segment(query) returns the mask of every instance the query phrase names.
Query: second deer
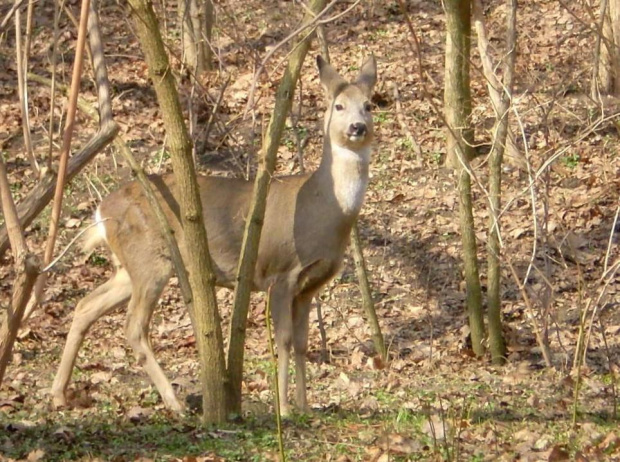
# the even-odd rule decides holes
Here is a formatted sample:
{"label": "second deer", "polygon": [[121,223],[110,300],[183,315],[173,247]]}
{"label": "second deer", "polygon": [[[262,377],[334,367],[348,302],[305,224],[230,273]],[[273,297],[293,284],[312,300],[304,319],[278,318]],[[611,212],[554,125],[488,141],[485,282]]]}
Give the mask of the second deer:
{"label": "second deer", "polygon": [[[272,312],[278,356],[281,413],[286,416],[290,411],[288,400],[288,368],[291,345],[294,349],[296,383],[296,406],[303,411],[307,410],[306,387],[306,358],[311,300],[321,287],[331,280],[340,267],[352,227],[358,217],[367,187],[373,128],[370,97],[376,80],[376,63],[373,56],[366,60],[356,80],[350,84],[319,56],[317,62],[321,83],[326,92],[327,108],[325,115],[323,152],[319,168],[314,173],[274,178],[269,193],[253,283],[254,290],[265,291],[271,287]],[[55,406],[66,405],[66,392],[79,348],[88,330],[97,319],[129,301],[125,336],[160,393],[166,407],[179,412],[183,407],[155,357],[149,339],[149,324],[158,299],[173,273],[168,249],[156,219],[147,202],[138,182],[130,182],[106,197],[97,208],[96,217],[98,223],[88,245],[106,243],[113,255],[118,268],[112,278],[81,300],[77,305],[60,364],[51,391]],[[233,288],[252,192],[252,183],[241,179],[199,177],[199,183],[209,244],[216,274],[216,285]],[[182,253],[190,251],[191,244],[185,241],[179,218],[179,206],[174,197],[175,179],[173,175],[149,177],[177,239]]]}

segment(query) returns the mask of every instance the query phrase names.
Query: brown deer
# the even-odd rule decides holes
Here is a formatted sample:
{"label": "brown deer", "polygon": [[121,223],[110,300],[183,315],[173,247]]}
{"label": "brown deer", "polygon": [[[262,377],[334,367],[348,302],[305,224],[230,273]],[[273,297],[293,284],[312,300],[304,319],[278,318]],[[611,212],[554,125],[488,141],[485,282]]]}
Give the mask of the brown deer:
{"label": "brown deer", "polygon": [[[365,61],[355,82],[349,83],[319,56],[317,60],[321,83],[325,90],[328,104],[325,115],[323,152],[320,166],[313,174],[274,177],[270,188],[253,283],[253,290],[265,291],[271,287],[272,312],[278,356],[280,401],[282,415],[288,414],[288,370],[290,347],[294,347],[296,382],[296,404],[301,411],[307,411],[305,367],[311,299],[336,273],[342,261],[352,227],[360,211],[367,186],[373,127],[370,98],[376,79],[376,62],[372,56]],[[51,390],[54,405],[66,405],[66,391],[79,348],[87,331],[96,320],[129,300],[125,330],[127,339],[158,390],[166,406],[178,412],[183,409],[162,369],[156,360],[149,340],[149,325],[154,308],[173,271],[166,243],[138,182],[133,181],[107,196],[98,207],[95,217],[97,224],[84,246],[88,248],[105,242],[112,253],[117,269],[113,277],[78,303],[59,367]],[[199,182],[208,238],[218,286],[233,287],[252,190],[252,183],[241,179],[200,177]],[[173,175],[148,177],[173,229],[182,253],[187,252],[192,243],[185,242],[179,219],[179,206],[174,197],[175,179]]]}

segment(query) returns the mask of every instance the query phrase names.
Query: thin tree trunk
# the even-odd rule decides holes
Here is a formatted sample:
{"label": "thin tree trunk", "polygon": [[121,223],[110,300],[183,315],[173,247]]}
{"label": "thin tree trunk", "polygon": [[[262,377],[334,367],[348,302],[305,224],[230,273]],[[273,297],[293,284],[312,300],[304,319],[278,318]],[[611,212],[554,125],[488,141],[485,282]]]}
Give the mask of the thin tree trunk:
{"label": "thin tree trunk", "polygon": [[[304,59],[310,46],[313,31],[309,32],[303,38],[291,54],[287,68],[277,90],[275,106],[263,144],[263,156],[259,165],[246,225],[237,275],[237,284],[235,290],[235,300],[231,319],[228,352],[228,369],[230,381],[228,397],[230,410],[237,413],[241,412],[241,389],[246,325],[252,279],[256,262],[268,191],[275,167],[276,156],[285,123],[292,104],[294,93]],[[327,0],[311,0],[309,9],[315,14],[319,13],[325,6]],[[315,16],[308,13],[305,20],[310,22]]]}
{"label": "thin tree trunk", "polygon": [[357,221],[352,228],[351,237],[351,245],[353,253],[357,275],[362,296],[363,306],[371,328],[373,341],[376,351],[381,357],[383,361],[387,361],[387,351],[384,340],[378,320],[367,274]]}
{"label": "thin tree trunk", "polygon": [[612,32],[613,50],[611,61],[612,70],[611,71],[613,78],[613,94],[616,96],[620,96],[620,0],[610,0],[610,19]]}
{"label": "thin tree trunk", "polygon": [[210,257],[199,192],[192,156],[191,142],[186,129],[176,87],[159,30],[159,25],[149,0],[130,0],[134,24],[143,50],[160,107],[167,136],[177,183],[176,193],[180,207],[180,217],[186,240],[193,243],[192,252],[188,252],[185,263],[188,270],[192,293],[192,302],[188,307],[193,314],[192,319],[201,368],[203,403],[203,423],[220,423],[225,421],[228,415],[226,405],[226,372],[220,321],[214,287],[215,278]]}
{"label": "thin tree trunk", "polygon": [[189,66],[192,74],[197,76],[208,70],[212,69],[212,59],[213,55],[211,45],[212,32],[215,19],[214,10],[212,0],[179,0],[178,5],[179,23],[182,29],[181,33],[183,49],[183,61],[185,65]]}
{"label": "thin tree trunk", "polygon": [[35,157],[31,138],[29,117],[27,104],[28,100],[27,93],[26,74],[27,70],[24,64],[25,58],[25,54],[22,50],[22,36],[21,11],[18,7],[15,12],[15,28],[16,62],[18,81],[18,92],[19,96],[22,121],[22,127],[26,154],[33,170],[37,177],[40,176],[40,167]]}
{"label": "thin tree trunk", "polygon": [[[62,208],[62,204],[65,186],[67,179],[67,168],[77,112],[77,101],[80,88],[84,55],[90,10],[90,0],[83,0],[81,7],[80,18],[74,63],[72,72],[71,87],[67,109],[66,121],[60,153],[60,158],[49,225],[49,233],[45,249],[43,265],[46,266],[52,261],[56,242]],[[42,273],[35,284],[34,293],[28,308],[29,317],[39,304],[48,279],[48,273]]]}
{"label": "thin tree trunk", "polygon": [[213,35],[213,29],[215,25],[216,18],[213,0],[202,0],[203,2],[202,8],[203,14],[202,22],[204,31],[201,30],[201,45],[203,49],[204,57],[204,65],[205,71],[213,70],[214,66],[213,61],[213,45],[212,41]]}
{"label": "thin tree trunk", "polygon": [[15,265],[17,276],[13,285],[13,290],[10,307],[0,317],[0,384],[2,384],[3,378],[11,356],[12,350],[22,319],[27,303],[31,296],[33,287],[39,272],[39,266],[38,259],[29,253],[22,261],[16,261]]}
{"label": "thin tree trunk", "polygon": [[500,259],[501,255],[500,234],[500,224],[502,165],[503,156],[509,129],[509,113],[511,101],[516,51],[516,20],[517,0],[508,0],[507,31],[506,51],[504,65],[504,82],[499,105],[496,109],[496,122],[495,137],[489,161],[489,187],[491,214],[490,215],[488,251],[488,280],[487,303],[488,315],[489,347],[494,365],[505,363],[506,349],[503,333],[501,315],[501,274]]}
{"label": "thin tree trunk", "polygon": [[32,291],[33,286],[39,271],[38,259],[29,253],[11,194],[6,168],[3,160],[0,156],[0,199],[1,209],[5,219],[12,248],[17,276],[14,282],[12,297],[10,304],[6,310],[0,311],[0,380],[1,384],[9,361],[11,357],[12,348],[20,326],[25,308]]}
{"label": "thin tree trunk", "polygon": [[598,100],[600,94],[607,95],[611,94],[614,86],[614,82],[612,70],[613,52],[612,46],[613,40],[613,32],[610,11],[610,3],[614,0],[602,0],[600,5],[599,34],[597,38],[595,58],[597,62],[594,67],[598,72],[594,75],[593,84],[591,92],[594,99]]}
{"label": "thin tree trunk", "polygon": [[471,5],[469,0],[444,0],[447,28],[446,41],[445,82],[444,100],[446,121],[452,129],[447,131],[447,163],[458,171],[459,210],[462,239],[464,268],[467,294],[467,305],[473,352],[479,356],[484,354],[484,327],[481,289],[478,271],[477,250],[473,217],[469,160],[473,157],[472,149],[473,131],[470,126],[471,101],[469,70],[471,20]]}

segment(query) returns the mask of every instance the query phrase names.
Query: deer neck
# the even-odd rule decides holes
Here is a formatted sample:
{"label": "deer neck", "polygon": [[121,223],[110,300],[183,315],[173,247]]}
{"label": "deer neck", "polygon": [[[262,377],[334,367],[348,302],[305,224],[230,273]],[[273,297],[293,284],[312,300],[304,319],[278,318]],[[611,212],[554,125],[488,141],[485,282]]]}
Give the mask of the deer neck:
{"label": "deer neck", "polygon": [[326,136],[324,144],[323,155],[321,163],[315,174],[316,179],[319,183],[321,190],[330,192],[342,213],[346,216],[357,216],[362,206],[369,177],[368,173],[371,147],[367,146],[356,151],[343,147],[331,142],[330,138]]}

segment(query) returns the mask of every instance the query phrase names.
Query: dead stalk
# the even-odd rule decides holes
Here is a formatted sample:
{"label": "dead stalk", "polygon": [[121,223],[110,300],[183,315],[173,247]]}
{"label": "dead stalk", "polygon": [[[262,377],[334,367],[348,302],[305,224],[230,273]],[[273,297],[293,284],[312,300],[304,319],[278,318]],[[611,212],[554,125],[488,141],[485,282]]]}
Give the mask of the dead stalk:
{"label": "dead stalk", "polygon": [[40,175],[40,168],[35,156],[32,144],[28,107],[28,97],[26,79],[25,75],[26,71],[25,65],[26,61],[25,54],[22,48],[22,36],[21,13],[19,8],[15,10],[15,34],[16,64],[18,79],[18,90],[22,122],[22,126],[26,155],[35,174],[38,178]]}
{"label": "dead stalk", "polygon": [[55,110],[56,80],[58,49],[58,42],[60,34],[59,22],[60,20],[60,12],[64,6],[64,0],[54,2],[54,26],[51,61],[51,77],[50,100],[50,106],[48,132],[48,142],[47,165],[48,170],[51,172],[52,167],[54,130],[54,122],[55,118],[54,114]]}
{"label": "dead stalk", "polygon": [[24,2],[26,0],[16,0],[12,6],[9,10],[0,24],[0,34],[2,33],[7,25],[11,18],[21,6]]}
{"label": "dead stalk", "polygon": [[[416,141],[408,125],[405,120],[402,109],[402,103],[396,82],[391,82],[392,90],[395,103],[395,107],[396,117],[401,129],[405,135],[406,139],[411,146],[416,155],[416,166],[421,167],[423,162],[422,155],[422,150],[420,146]],[[402,167],[401,172],[402,174]]]}
{"label": "dead stalk", "polygon": [[510,260],[508,257],[505,261],[510,270],[514,280],[520,291],[526,308],[526,312],[532,323],[535,336],[540,348],[547,367],[554,368],[553,364],[552,355],[548,345],[544,341],[538,323],[533,305],[528,295],[523,283],[522,284]]}

